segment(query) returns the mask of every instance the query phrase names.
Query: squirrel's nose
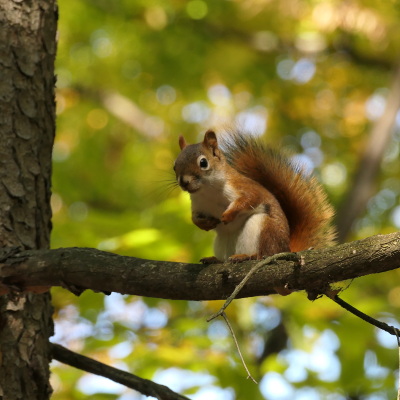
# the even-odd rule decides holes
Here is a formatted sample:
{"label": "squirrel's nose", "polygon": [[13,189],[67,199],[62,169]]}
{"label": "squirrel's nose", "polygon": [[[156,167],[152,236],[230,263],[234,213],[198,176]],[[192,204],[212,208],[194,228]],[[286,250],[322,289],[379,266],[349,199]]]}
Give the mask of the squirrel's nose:
{"label": "squirrel's nose", "polygon": [[178,182],[180,186],[183,190],[187,190],[191,182],[191,178],[187,176],[181,176],[178,178]]}

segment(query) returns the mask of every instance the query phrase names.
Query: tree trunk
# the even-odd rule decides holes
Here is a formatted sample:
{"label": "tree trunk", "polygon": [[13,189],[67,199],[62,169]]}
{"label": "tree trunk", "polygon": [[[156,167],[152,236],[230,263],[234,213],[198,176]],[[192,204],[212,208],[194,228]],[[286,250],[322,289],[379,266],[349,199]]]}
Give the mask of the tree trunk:
{"label": "tree trunk", "polygon": [[[54,63],[56,48],[57,5],[55,0],[0,0],[0,213],[0,246],[15,246],[25,249],[48,249],[51,226],[50,192],[51,172],[51,153],[55,130]],[[20,294],[16,293],[0,296],[0,398],[6,400],[48,399],[51,393],[49,381],[49,362],[51,357],[48,339],[53,334],[52,311],[49,294]]]}

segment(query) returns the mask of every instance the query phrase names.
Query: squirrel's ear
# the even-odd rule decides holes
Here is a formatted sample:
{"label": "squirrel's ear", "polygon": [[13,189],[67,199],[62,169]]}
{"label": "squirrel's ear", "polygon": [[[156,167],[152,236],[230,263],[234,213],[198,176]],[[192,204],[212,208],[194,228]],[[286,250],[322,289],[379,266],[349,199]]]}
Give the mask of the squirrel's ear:
{"label": "squirrel's ear", "polygon": [[218,147],[218,143],[216,135],[214,131],[212,130],[208,130],[205,134],[203,144],[205,146],[211,150],[214,156],[220,158],[220,151]]}
{"label": "squirrel's ear", "polygon": [[207,130],[205,134],[203,143],[208,147],[218,147],[218,145],[216,135],[214,131],[212,130]]}
{"label": "squirrel's ear", "polygon": [[218,147],[218,143],[216,135],[214,131],[210,130],[208,130],[205,134],[204,140],[203,143],[206,147],[211,149],[213,153],[213,155],[219,158],[220,158],[220,151]]}
{"label": "squirrel's ear", "polygon": [[179,145],[181,150],[183,150],[187,145],[187,144],[183,136],[181,134],[179,137]]}

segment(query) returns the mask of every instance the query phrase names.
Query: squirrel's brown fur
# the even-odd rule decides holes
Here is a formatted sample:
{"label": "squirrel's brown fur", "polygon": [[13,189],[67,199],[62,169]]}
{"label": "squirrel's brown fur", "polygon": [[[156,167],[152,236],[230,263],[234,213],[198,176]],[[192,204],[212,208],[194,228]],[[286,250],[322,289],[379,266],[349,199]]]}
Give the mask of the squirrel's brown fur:
{"label": "squirrel's brown fur", "polygon": [[222,150],[229,164],[242,174],[259,183],[273,194],[278,201],[288,221],[290,232],[290,250],[295,252],[311,248],[321,248],[335,244],[335,231],[331,224],[334,213],[332,206],[328,202],[326,194],[316,178],[312,176],[308,177],[304,174],[300,165],[296,165],[286,157],[282,153],[264,145],[260,140],[241,133],[229,133],[223,135],[219,138]]}

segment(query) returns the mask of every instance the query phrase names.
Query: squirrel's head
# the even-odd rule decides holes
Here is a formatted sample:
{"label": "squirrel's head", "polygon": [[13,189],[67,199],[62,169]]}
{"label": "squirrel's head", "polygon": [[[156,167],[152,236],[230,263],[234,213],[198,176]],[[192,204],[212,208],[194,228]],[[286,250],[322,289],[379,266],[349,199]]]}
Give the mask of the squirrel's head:
{"label": "squirrel's head", "polygon": [[201,189],[203,185],[208,183],[212,184],[223,175],[223,169],[225,162],[223,154],[219,148],[217,138],[214,131],[208,130],[205,134],[203,142],[196,144],[188,145],[182,135],[179,138],[179,144],[181,151],[174,164],[174,169],[177,181],[181,189],[190,193],[194,193]]}

